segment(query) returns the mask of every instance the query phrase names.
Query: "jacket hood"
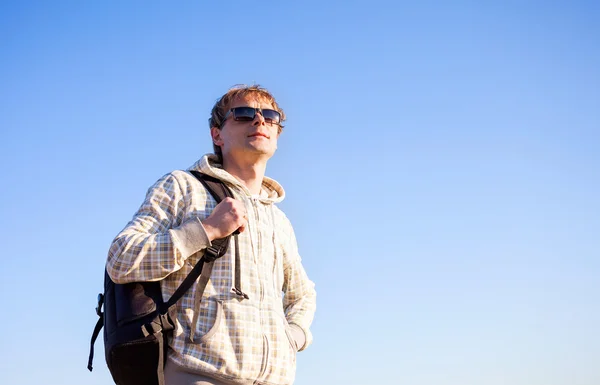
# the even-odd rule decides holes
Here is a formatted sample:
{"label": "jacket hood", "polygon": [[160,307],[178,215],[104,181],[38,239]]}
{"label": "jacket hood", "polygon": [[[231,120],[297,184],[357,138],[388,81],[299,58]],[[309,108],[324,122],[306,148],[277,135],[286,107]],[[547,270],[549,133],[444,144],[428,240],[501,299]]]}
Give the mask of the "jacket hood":
{"label": "jacket hood", "polygon": [[[246,186],[241,183],[238,179],[223,169],[216,154],[206,154],[191,166],[188,170],[198,171],[218,179],[237,188],[248,196],[252,195]],[[282,201],[285,196],[285,192],[282,186],[275,180],[265,176],[262,182],[262,186],[259,198],[261,202],[269,204],[278,203]]]}

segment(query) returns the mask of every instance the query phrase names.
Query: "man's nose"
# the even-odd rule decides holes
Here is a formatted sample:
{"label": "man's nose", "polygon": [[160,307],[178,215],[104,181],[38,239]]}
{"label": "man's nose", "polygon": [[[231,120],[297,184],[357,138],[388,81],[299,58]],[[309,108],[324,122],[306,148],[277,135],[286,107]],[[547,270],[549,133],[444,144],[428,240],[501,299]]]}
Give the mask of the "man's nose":
{"label": "man's nose", "polygon": [[253,122],[253,125],[259,125],[257,126],[265,125],[265,121],[261,111],[256,110],[255,118]]}

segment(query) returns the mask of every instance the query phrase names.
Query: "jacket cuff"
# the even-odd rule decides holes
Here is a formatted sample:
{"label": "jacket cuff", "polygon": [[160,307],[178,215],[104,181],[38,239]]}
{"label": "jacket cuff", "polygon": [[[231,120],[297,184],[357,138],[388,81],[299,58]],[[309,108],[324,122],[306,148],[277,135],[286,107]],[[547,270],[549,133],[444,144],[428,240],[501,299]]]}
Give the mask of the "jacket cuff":
{"label": "jacket cuff", "polygon": [[199,251],[212,245],[205,230],[199,218],[195,218],[184,222],[181,226],[169,230],[174,244],[174,247],[180,251],[184,260]]}

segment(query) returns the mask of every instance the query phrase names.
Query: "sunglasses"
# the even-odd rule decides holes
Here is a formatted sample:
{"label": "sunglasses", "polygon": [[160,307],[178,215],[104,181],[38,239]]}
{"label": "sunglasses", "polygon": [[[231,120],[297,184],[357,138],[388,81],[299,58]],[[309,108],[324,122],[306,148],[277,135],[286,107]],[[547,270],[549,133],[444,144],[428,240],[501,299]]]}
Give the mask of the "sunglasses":
{"label": "sunglasses", "polygon": [[260,113],[263,117],[266,123],[271,124],[275,124],[279,125],[281,122],[281,115],[278,111],[270,109],[264,109],[249,107],[238,107],[234,108],[231,108],[226,114],[220,127],[222,127],[229,116],[233,115],[235,121],[245,122],[249,122],[254,120],[257,113]]}

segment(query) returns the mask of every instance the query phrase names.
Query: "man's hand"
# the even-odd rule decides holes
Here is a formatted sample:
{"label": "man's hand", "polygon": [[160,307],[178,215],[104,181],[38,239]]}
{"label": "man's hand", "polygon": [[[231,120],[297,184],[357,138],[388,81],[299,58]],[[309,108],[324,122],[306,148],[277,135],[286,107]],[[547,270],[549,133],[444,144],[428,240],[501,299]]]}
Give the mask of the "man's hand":
{"label": "man's hand", "polygon": [[203,225],[210,241],[217,239],[223,238],[238,230],[243,233],[247,224],[247,216],[245,206],[241,201],[228,197],[220,202],[215,208],[209,217],[202,221],[202,225]]}

